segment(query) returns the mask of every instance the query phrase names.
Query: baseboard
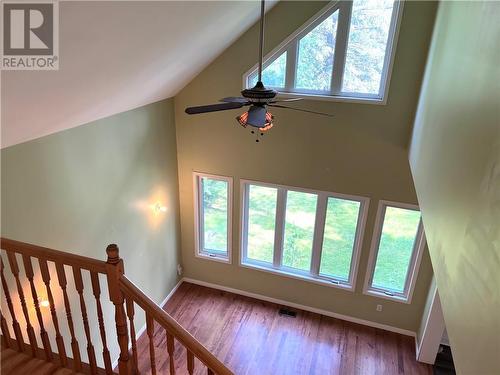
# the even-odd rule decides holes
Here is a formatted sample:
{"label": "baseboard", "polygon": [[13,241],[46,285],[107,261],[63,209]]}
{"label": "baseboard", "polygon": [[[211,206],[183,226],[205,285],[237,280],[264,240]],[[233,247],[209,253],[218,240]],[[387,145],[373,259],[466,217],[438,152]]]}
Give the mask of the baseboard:
{"label": "baseboard", "polygon": [[416,332],[375,322],[357,318],[346,315],[336,313],[326,310],[311,307],[283,300],[262,295],[237,289],[190,278],[182,278],[180,282],[188,282],[194,284],[224,291],[249,297],[277,304],[284,305],[303,310],[339,319],[363,325],[388,331],[412,337],[416,337]]}
{"label": "baseboard", "polygon": [[[168,301],[173,295],[182,283],[184,281],[181,279],[174,287],[161,303],[159,304],[162,309]],[[137,341],[146,330],[146,324],[144,324],[136,333],[136,339]],[[129,349],[131,348],[131,344],[129,344]]]}
{"label": "baseboard", "polygon": [[419,335],[415,335],[415,342],[416,354],[416,358],[417,362],[419,360],[420,350],[420,342],[418,336]]}
{"label": "baseboard", "polygon": [[[178,282],[160,304],[160,308],[161,306],[163,308],[168,301],[173,295],[177,290],[179,288],[183,281],[181,278]],[[137,331],[136,332],[136,339],[137,341],[146,330],[146,324],[145,324]],[[118,357],[112,364],[112,368],[115,369],[118,365]],[[131,342],[129,342],[129,351],[131,348]]]}

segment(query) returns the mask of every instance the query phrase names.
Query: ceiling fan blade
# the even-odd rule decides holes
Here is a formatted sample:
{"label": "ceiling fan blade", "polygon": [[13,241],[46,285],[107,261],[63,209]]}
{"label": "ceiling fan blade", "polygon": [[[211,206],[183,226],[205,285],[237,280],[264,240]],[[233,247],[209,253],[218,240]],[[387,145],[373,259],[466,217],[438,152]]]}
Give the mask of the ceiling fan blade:
{"label": "ceiling fan blade", "polygon": [[240,103],[249,103],[248,99],[247,99],[243,97],[225,97],[227,98],[220,99],[220,102]]}
{"label": "ceiling fan blade", "polygon": [[261,127],[265,125],[266,121],[266,115],[267,111],[265,107],[263,106],[255,106],[255,105],[250,107],[248,114],[247,124],[258,127]]}
{"label": "ceiling fan blade", "polygon": [[297,108],[280,105],[273,104],[269,104],[269,106],[279,108],[289,109],[297,111],[305,112],[310,113],[327,116],[329,117],[333,117],[334,115],[326,113],[313,111],[300,108]]}
{"label": "ceiling fan blade", "polygon": [[303,100],[303,98],[291,98],[287,99],[279,99],[268,102],[272,104],[272,103],[289,102],[293,102]]}
{"label": "ceiling fan blade", "polygon": [[246,104],[244,103],[238,103],[232,102],[228,103],[224,103],[207,105],[201,106],[189,107],[184,110],[188,114],[197,114],[211,112],[227,110],[233,109],[237,109],[242,107]]}

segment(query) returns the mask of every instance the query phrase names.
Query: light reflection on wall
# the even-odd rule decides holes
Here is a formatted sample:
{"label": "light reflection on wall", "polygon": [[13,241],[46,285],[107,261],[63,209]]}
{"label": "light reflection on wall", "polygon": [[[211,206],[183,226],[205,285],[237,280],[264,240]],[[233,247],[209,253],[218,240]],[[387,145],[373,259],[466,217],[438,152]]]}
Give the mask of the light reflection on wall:
{"label": "light reflection on wall", "polygon": [[149,226],[153,229],[157,229],[160,225],[165,219],[165,214],[168,210],[166,203],[166,192],[161,188],[155,188],[148,198],[134,202],[133,207],[147,218]]}

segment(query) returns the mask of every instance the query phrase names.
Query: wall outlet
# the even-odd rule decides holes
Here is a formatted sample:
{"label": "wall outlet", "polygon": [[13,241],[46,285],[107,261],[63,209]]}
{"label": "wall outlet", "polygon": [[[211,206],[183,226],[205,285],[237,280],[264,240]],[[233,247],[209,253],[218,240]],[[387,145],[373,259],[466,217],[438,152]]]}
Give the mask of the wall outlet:
{"label": "wall outlet", "polygon": [[179,263],[177,266],[177,272],[179,276],[181,276],[183,272],[183,269],[181,265]]}
{"label": "wall outlet", "polygon": [[378,304],[376,307],[376,311],[381,312],[383,308],[381,304]]}

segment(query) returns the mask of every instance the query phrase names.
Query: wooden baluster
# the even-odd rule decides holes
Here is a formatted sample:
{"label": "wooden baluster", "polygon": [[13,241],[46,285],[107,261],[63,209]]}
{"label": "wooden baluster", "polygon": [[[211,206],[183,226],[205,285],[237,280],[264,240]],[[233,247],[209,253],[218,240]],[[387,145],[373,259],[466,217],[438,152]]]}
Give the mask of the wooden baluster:
{"label": "wooden baluster", "polygon": [[37,292],[34,282],[34,274],[32,265],[31,261],[31,257],[23,254],[23,262],[26,276],[28,279],[30,284],[31,292],[40,329],[40,335],[42,342],[45,354],[46,359],[50,361],[52,357],[52,351],[47,331],[46,331],[44,326],[43,317],[40,308]]}
{"label": "wooden baluster", "polygon": [[97,371],[97,366],[94,347],[93,347],[87,313],[86,306],[83,294],[84,287],[83,282],[81,271],[80,267],[72,267],[73,271],[75,286],[79,295],[81,311],[85,334],[87,342],[87,351],[90,367],[91,373],[96,375]]}
{"label": "wooden baluster", "polygon": [[93,294],[96,300],[97,307],[97,311],[100,333],[101,338],[103,346],[103,357],[106,373],[107,374],[112,374],[113,372],[111,363],[110,354],[107,345],[105,329],[102,308],[100,300],[101,289],[100,288],[98,273],[91,270],[91,278],[92,284]]}
{"label": "wooden baluster", "polygon": [[6,319],[4,317],[0,310],[0,316],[3,345],[7,348],[9,348],[13,347],[12,342]]}
{"label": "wooden baluster", "polygon": [[67,292],[67,281],[65,272],[64,265],[60,263],[56,263],[56,268],[59,284],[63,292],[64,301],[67,320],[68,326],[70,331],[71,339],[71,345],[73,357],[73,367],[76,372],[81,372],[82,366],[79,345],[77,339],[76,339],[73,321],[71,312],[71,308]]}
{"label": "wooden baluster", "polygon": [[134,322],[134,314],[135,316],[134,307],[134,303],[132,299],[126,297],[126,306],[127,314],[129,321],[132,350],[133,358],[133,369],[137,375],[139,373],[138,366],[138,357],[136,339],[135,329]]}
{"label": "wooden baluster", "polygon": [[156,374],[155,352],[154,345],[154,322],[152,317],[147,311],[146,313],[146,318],[147,332],[149,339],[150,358],[151,364],[151,371],[152,375]]}
{"label": "wooden baluster", "polygon": [[174,339],[173,335],[166,331],[167,343],[167,349],[169,356],[169,361],[170,375],[175,375],[174,353],[174,345],[175,347]]}
{"label": "wooden baluster", "polygon": [[187,351],[187,365],[188,373],[191,375],[193,375],[194,371],[194,356],[192,352],[188,349],[186,347]]}
{"label": "wooden baluster", "polygon": [[106,272],[110,299],[113,303],[115,307],[115,319],[117,338],[120,349],[120,353],[118,365],[120,375],[128,375],[130,372],[130,365],[128,347],[128,334],[125,310],[124,305],[124,297],[119,284],[119,278],[123,275],[124,271],[123,261],[119,257],[119,250],[117,244],[111,244],[106,248],[107,255]]}
{"label": "wooden baluster", "polygon": [[34,331],[30,321],[29,314],[23,290],[22,285],[20,281],[19,274],[19,268],[17,262],[16,256],[14,252],[7,252],[7,254],[11,271],[14,275],[16,282],[19,297],[21,304],[22,309],[25,319],[27,327],[27,332],[31,350],[33,357],[36,357],[37,349],[37,343]]}
{"label": "wooden baluster", "polygon": [[11,315],[13,329],[16,340],[17,348],[19,352],[24,352],[24,340],[21,331],[20,325],[16,318],[16,316],[11,298],[9,289],[4,274],[4,266],[3,261],[0,257],[1,267],[1,279],[2,285],[9,311]]}
{"label": "wooden baluster", "polygon": [[54,300],[51,289],[50,284],[51,279],[50,274],[48,267],[47,261],[43,259],[38,259],[43,282],[44,282],[47,294],[53,324],[55,331],[56,344],[57,344],[60,361],[62,366],[66,367],[68,362],[65,347],[63,338],[60,332],[58,320],[55,305]]}

